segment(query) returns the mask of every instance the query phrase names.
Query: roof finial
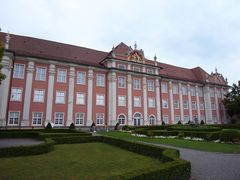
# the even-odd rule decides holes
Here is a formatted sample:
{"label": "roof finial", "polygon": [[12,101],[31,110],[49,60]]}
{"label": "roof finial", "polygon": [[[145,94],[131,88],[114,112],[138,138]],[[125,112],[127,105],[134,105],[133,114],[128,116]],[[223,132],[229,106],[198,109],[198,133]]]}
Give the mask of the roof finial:
{"label": "roof finial", "polygon": [[8,30],[8,32],[5,38],[6,38],[5,47],[5,49],[9,49],[9,42],[11,38],[10,36],[10,32]]}
{"label": "roof finial", "polygon": [[215,66],[215,73],[217,73],[217,68]]}
{"label": "roof finial", "polygon": [[136,51],[137,48],[137,44],[135,40],[134,48]]}
{"label": "roof finial", "polygon": [[157,57],[155,53],[154,60],[157,61]]}
{"label": "roof finial", "polygon": [[115,57],[115,53],[114,52],[115,48],[113,44],[112,51],[112,56]]}

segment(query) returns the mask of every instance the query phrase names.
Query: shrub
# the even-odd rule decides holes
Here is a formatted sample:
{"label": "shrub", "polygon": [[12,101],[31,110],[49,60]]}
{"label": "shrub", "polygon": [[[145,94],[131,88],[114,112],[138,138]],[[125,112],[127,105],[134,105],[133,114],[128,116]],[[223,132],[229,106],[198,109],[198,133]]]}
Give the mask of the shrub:
{"label": "shrub", "polygon": [[165,124],[164,120],[163,122],[162,120],[162,126],[166,125]]}
{"label": "shrub", "polygon": [[46,129],[52,129],[52,126],[50,122],[49,121],[46,127]]}
{"label": "shrub", "polygon": [[118,130],[118,128],[120,124],[118,123],[117,122],[114,128],[114,130]]}
{"label": "shrub", "polygon": [[178,134],[178,138],[182,139],[182,138],[186,137],[184,135],[184,132],[179,132]]}
{"label": "shrub", "polygon": [[204,125],[205,124],[203,120],[201,120],[200,123],[200,125]]}
{"label": "shrub", "polygon": [[122,130],[124,130],[128,131],[129,130],[129,126],[128,125],[124,125],[122,128]]}
{"label": "shrub", "polygon": [[96,126],[94,121],[93,123],[92,121],[92,123],[91,127],[95,127]]}
{"label": "shrub", "polygon": [[219,137],[220,139],[220,141],[231,142],[236,142],[240,141],[240,134],[238,130],[230,129],[225,129],[227,130],[222,130],[222,132],[221,132]]}
{"label": "shrub", "polygon": [[79,136],[73,136],[71,137],[58,137],[52,138],[55,142],[57,144],[68,144],[81,143],[96,142],[100,142],[102,141],[102,137],[100,136],[87,136],[83,137]]}
{"label": "shrub", "polygon": [[75,127],[74,123],[71,123],[69,127],[70,130],[74,130],[75,128]]}
{"label": "shrub", "polygon": [[181,121],[177,121],[179,122],[176,124],[181,125],[182,124]]}

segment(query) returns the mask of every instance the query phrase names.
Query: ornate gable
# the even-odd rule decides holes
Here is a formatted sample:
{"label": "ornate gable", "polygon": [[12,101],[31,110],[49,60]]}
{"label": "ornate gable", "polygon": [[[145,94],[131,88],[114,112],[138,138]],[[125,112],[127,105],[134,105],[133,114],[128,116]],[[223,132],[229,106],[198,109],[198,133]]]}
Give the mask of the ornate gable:
{"label": "ornate gable", "polygon": [[127,56],[127,57],[129,61],[133,61],[141,63],[145,63],[144,53],[142,49],[138,50],[137,51],[137,46],[135,42],[134,49],[134,50],[129,51],[128,55]]}

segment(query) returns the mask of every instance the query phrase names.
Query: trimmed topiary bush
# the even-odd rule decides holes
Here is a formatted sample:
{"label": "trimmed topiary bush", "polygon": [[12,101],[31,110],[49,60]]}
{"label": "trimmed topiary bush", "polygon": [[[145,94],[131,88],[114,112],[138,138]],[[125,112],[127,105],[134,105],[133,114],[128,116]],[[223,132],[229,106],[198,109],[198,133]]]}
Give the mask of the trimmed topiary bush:
{"label": "trimmed topiary bush", "polygon": [[120,124],[118,123],[117,122],[114,128],[114,130],[118,130],[118,128]]}
{"label": "trimmed topiary bush", "polygon": [[227,130],[222,130],[222,131],[219,136],[220,140],[220,141],[229,142],[239,142],[240,140],[240,135],[239,130],[231,129],[225,129]]}
{"label": "trimmed topiary bush", "polygon": [[46,129],[52,129],[52,126],[50,122],[49,121],[46,127]]}
{"label": "trimmed topiary bush", "polygon": [[75,128],[75,127],[74,123],[71,123],[69,127],[70,130],[74,130]]}
{"label": "trimmed topiary bush", "polygon": [[179,122],[176,124],[181,125],[182,124],[181,121],[177,121]]}

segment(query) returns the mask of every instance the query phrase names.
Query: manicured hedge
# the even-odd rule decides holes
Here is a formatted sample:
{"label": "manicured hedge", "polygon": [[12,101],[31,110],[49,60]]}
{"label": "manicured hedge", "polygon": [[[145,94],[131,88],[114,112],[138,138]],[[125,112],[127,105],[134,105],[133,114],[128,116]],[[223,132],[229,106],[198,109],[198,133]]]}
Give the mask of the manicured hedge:
{"label": "manicured hedge", "polygon": [[8,157],[21,156],[36,155],[46,153],[52,151],[54,148],[54,142],[50,139],[46,139],[44,143],[36,145],[28,146],[9,147],[7,148],[0,148],[0,157]]}
{"label": "manicured hedge", "polygon": [[56,144],[68,144],[81,143],[96,142],[100,142],[102,141],[102,137],[100,136],[73,136],[71,137],[58,137],[52,138]]}
{"label": "manicured hedge", "polygon": [[49,138],[62,137],[66,137],[79,136],[83,137],[84,136],[91,136],[91,133],[84,133],[86,132],[82,133],[42,133],[41,131],[40,136],[42,138]]}
{"label": "manicured hedge", "polygon": [[226,142],[240,142],[240,131],[235,129],[224,129],[226,130],[222,130],[222,131],[219,137],[220,137],[220,140]]}
{"label": "manicured hedge", "polygon": [[218,127],[200,127],[202,126],[196,127],[192,127],[188,126],[182,127],[172,126],[174,127],[168,127],[167,130],[172,131],[172,130],[181,131],[194,131],[201,132],[199,131],[203,132],[201,131],[208,132],[214,132],[219,131],[222,129]]}
{"label": "manicured hedge", "polygon": [[17,130],[19,131],[0,131],[0,138],[37,138],[39,137],[39,133],[38,132],[28,131],[21,131]]}

